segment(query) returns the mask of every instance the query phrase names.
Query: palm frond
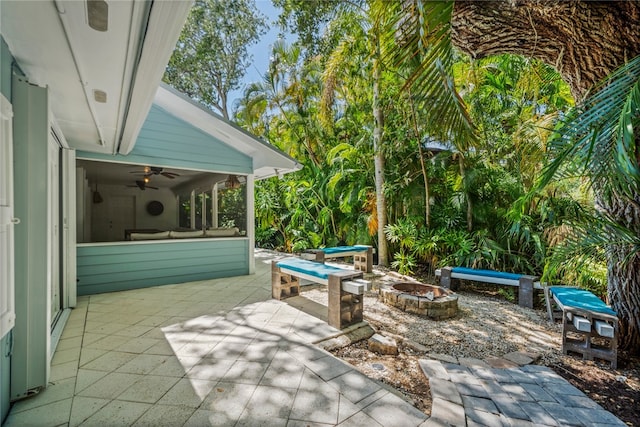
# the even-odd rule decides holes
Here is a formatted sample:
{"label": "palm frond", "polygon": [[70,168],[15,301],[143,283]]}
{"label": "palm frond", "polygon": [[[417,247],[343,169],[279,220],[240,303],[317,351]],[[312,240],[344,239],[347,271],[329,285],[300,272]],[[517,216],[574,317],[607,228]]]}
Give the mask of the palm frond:
{"label": "palm frond", "polygon": [[542,188],[554,179],[574,175],[576,163],[584,167],[583,172],[591,177],[596,185],[614,190],[633,197],[640,189],[640,151],[636,143],[638,137],[637,129],[640,124],[640,56],[625,64],[597,86],[593,94],[586,99],[583,105],[567,118],[550,142],[549,148],[555,155],[555,159],[545,169],[537,187]]}
{"label": "palm frond", "polygon": [[464,102],[457,92],[453,77],[454,50],[451,40],[451,18],[455,1],[433,1],[414,0],[399,2],[390,8],[393,17],[383,34],[383,55],[395,64],[410,72],[404,88],[410,88],[411,92],[416,98],[416,104],[425,106],[429,122],[437,127],[434,131],[440,139],[454,140],[458,146],[467,146],[475,140],[475,130]]}

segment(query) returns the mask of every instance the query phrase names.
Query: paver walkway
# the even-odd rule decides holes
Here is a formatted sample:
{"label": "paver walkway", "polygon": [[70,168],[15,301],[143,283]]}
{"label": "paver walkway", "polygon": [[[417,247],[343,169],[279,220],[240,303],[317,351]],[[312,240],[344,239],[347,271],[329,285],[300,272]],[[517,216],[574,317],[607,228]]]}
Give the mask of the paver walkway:
{"label": "paver walkway", "polygon": [[542,426],[626,426],[619,420],[546,366],[531,365],[515,368],[470,367],[433,360],[421,360],[420,365],[428,377],[433,399],[431,417],[423,426]]}
{"label": "paver walkway", "polygon": [[[430,419],[389,389],[359,373],[351,366],[312,344],[333,337],[341,332],[326,324],[326,308],[301,296],[280,302],[271,299],[271,253],[256,251],[256,275],[165,286],[79,298],[78,306],[71,313],[53,359],[49,387],[37,395],[14,404],[5,426],[207,426],[374,426],[467,425],[529,425],[545,414],[532,406],[536,404],[549,414],[543,420],[562,425],[573,421],[540,396],[551,395],[559,405],[567,406],[567,400],[610,424],[621,424],[550,371],[534,367],[522,368],[523,376],[507,370],[465,368],[454,364],[432,363],[431,387],[434,399],[433,415]],[[566,389],[563,400],[543,384],[546,377],[556,390]]]}

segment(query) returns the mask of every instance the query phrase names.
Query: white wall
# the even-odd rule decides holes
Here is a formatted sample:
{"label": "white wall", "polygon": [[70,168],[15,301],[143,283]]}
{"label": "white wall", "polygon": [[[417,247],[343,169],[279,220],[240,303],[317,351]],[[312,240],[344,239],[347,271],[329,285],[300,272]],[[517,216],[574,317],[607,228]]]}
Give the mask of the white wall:
{"label": "white wall", "polygon": [[[124,235],[118,231],[115,238],[109,232],[110,223],[114,223],[117,218],[112,217],[117,215],[117,207],[114,211],[113,200],[114,196],[131,196],[134,201],[134,223],[129,225],[125,228],[171,230],[178,227],[178,219],[177,200],[175,194],[169,189],[147,189],[143,191],[138,188],[128,187],[121,185],[99,185],[98,189],[103,199],[103,203],[92,204],[92,224],[91,241],[105,241],[124,240]],[[147,204],[151,201],[160,201],[164,206],[164,212],[157,216],[150,215],[147,211]]]}

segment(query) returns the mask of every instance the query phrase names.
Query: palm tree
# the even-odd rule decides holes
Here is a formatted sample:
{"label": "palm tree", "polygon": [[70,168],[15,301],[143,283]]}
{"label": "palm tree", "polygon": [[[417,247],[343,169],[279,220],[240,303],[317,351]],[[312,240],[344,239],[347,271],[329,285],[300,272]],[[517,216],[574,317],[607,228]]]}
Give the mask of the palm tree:
{"label": "palm tree", "polygon": [[374,162],[374,172],[376,195],[376,211],[378,244],[377,248],[378,264],[384,266],[388,266],[388,248],[385,230],[387,223],[387,204],[385,192],[385,162],[383,132],[384,126],[384,114],[381,103],[382,59],[380,41],[382,26],[380,19],[383,15],[385,5],[379,2],[371,1],[362,6],[354,3],[351,7],[339,8],[339,12],[347,19],[351,21],[351,27],[361,38],[353,37],[353,34],[345,33],[343,39],[339,41],[336,48],[327,62],[327,68],[324,75],[326,89],[324,93],[322,110],[325,116],[324,123],[329,122],[326,118],[329,112],[336,80],[341,78],[341,65],[349,60],[345,55],[352,51],[346,46],[363,39],[368,42],[369,57],[361,58],[366,62],[371,61],[373,129],[372,135]]}

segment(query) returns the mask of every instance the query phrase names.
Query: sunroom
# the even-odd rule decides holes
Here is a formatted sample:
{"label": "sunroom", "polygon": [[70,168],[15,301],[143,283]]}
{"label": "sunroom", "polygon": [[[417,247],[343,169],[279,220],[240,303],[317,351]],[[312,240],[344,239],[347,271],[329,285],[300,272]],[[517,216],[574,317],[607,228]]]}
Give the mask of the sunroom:
{"label": "sunroom", "polygon": [[77,293],[83,295],[166,284],[251,274],[254,266],[253,254],[254,242],[253,188],[255,180],[281,175],[299,168],[298,163],[270,145],[258,139],[165,85],[159,88],[149,114],[142,127],[136,143],[128,155],[108,155],[99,153],[78,151],[76,156],[77,268]]}

